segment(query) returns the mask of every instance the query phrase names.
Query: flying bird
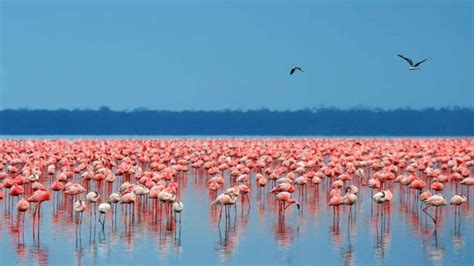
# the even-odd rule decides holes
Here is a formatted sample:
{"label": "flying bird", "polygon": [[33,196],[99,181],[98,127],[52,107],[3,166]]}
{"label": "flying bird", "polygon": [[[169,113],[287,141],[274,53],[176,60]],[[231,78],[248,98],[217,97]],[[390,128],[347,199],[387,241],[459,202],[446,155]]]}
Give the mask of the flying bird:
{"label": "flying bird", "polygon": [[290,75],[294,74],[295,71],[298,70],[302,72],[304,72],[300,67],[296,66],[295,66],[293,67],[292,67],[290,71]]}
{"label": "flying bird", "polygon": [[415,65],[413,62],[413,60],[402,55],[398,54],[398,56],[402,58],[408,62],[410,66],[409,69],[410,70],[417,70],[421,69],[419,67],[422,63],[426,61],[428,59],[425,59],[416,63]]}

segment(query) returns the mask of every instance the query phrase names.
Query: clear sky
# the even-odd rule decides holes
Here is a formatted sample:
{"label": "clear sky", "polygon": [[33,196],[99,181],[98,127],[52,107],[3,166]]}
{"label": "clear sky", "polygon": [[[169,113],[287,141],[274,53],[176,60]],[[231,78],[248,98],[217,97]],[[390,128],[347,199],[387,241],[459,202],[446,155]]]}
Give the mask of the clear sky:
{"label": "clear sky", "polygon": [[[105,105],[115,110],[131,109],[140,107],[173,110],[252,109],[264,107],[281,110],[330,106],[346,108],[356,106],[388,108],[406,107],[417,108],[449,106],[463,106],[474,107],[473,64],[473,1],[260,1],[256,3],[232,1],[181,1],[177,3],[157,1],[134,2],[130,1],[93,3],[93,1],[51,1],[4,1],[0,3],[1,40],[0,69],[0,108],[96,108]],[[397,56],[398,52],[418,60],[428,58],[419,71],[408,71],[408,64]],[[289,68],[294,65],[301,66],[305,72],[289,76]]]}

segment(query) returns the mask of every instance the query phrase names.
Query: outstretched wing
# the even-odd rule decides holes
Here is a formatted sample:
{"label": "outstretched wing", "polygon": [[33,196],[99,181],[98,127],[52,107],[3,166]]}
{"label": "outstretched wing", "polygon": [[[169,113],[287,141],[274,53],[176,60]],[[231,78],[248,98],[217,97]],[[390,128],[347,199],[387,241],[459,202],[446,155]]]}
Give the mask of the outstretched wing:
{"label": "outstretched wing", "polygon": [[296,67],[296,69],[302,72],[304,71],[299,67]]}
{"label": "outstretched wing", "polygon": [[292,75],[295,71],[296,68],[292,68],[290,71],[290,75]]}
{"label": "outstretched wing", "polygon": [[423,60],[415,64],[414,67],[418,67],[420,65],[424,62],[428,60],[426,59]]}
{"label": "outstretched wing", "polygon": [[407,61],[410,65],[411,66],[413,66],[413,61],[409,58],[405,57],[402,55],[399,54],[397,55]]}

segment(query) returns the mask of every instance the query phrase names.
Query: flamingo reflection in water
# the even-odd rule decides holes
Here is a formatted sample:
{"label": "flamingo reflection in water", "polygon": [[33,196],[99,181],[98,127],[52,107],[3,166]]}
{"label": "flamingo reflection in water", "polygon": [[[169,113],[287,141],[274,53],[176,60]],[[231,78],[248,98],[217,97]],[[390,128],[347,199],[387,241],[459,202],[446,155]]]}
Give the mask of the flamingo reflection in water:
{"label": "flamingo reflection in water", "polygon": [[230,217],[225,220],[224,232],[221,231],[220,222],[218,227],[219,237],[218,251],[221,256],[223,262],[227,262],[231,257],[237,245],[239,236],[236,225],[236,220],[232,225]]}
{"label": "flamingo reflection in water", "polygon": [[425,254],[425,255],[428,259],[429,260],[436,263],[437,262],[442,262],[444,259],[445,248],[443,243],[439,240],[438,231],[434,230],[429,237],[423,238],[423,250]]}
{"label": "flamingo reflection in water", "polygon": [[356,232],[357,227],[355,219],[350,218],[347,222],[347,245],[343,248],[343,252],[342,256],[344,259],[344,265],[354,265],[355,263],[355,251],[352,244],[353,240],[357,234],[357,230]]}
{"label": "flamingo reflection in water", "polygon": [[278,215],[278,218],[276,224],[274,225],[274,229],[276,241],[278,246],[287,248],[291,246],[291,245],[294,241],[296,237],[295,234],[295,229],[291,226],[286,223],[286,219],[284,215]]}

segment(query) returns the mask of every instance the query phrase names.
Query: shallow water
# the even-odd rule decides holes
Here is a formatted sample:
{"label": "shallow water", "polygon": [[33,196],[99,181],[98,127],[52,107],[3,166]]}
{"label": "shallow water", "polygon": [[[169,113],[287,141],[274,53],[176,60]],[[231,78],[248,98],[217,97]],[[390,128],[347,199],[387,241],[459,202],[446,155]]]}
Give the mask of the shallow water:
{"label": "shallow water", "polygon": [[339,136],[335,135],[327,136],[326,135],[320,136],[315,135],[299,136],[290,135],[286,136],[280,135],[0,135],[0,140],[11,139],[23,140],[30,139],[38,140],[39,139],[68,139],[72,140],[83,139],[162,139],[166,140],[173,139],[264,139],[279,138],[277,139],[293,138],[298,139],[305,138],[328,139],[470,139],[474,138],[474,136],[419,136],[367,136],[363,135],[359,136],[347,136],[343,135]]}
{"label": "shallow water", "polygon": [[[414,194],[404,196],[399,190],[398,184],[393,184],[391,188],[395,196],[389,206],[378,208],[372,202],[370,189],[361,187],[352,218],[348,218],[349,210],[346,206],[340,214],[339,222],[333,215],[333,210],[327,206],[327,181],[318,187],[308,183],[304,189],[297,188],[294,197],[302,202],[302,207],[299,211],[293,206],[287,209],[284,217],[280,216],[272,194],[268,190],[259,192],[255,184],[254,172],[251,177],[250,207],[247,201],[238,203],[236,211],[232,208],[229,217],[222,216],[222,221],[218,227],[219,208],[209,206],[215,195],[209,195],[205,175],[190,172],[178,180],[181,187],[180,198],[186,206],[180,222],[175,223],[173,218],[162,215],[157,217],[151,216],[151,209],[136,211],[135,221],[131,222],[119,205],[117,213],[108,215],[104,231],[95,216],[86,211],[81,225],[77,227],[75,218],[65,209],[70,200],[64,198],[44,203],[42,207],[40,230],[33,235],[32,212],[27,213],[23,230],[18,226],[16,212],[10,215],[5,203],[0,201],[0,253],[1,265],[95,265],[138,264],[258,264],[299,265],[303,264],[390,265],[473,265],[474,235],[474,201],[471,196],[470,203],[463,206],[459,217],[455,216],[454,207],[447,206],[440,209],[437,227],[422,211],[418,202],[413,200]],[[454,185],[446,183],[444,195],[449,199],[454,193]],[[98,188],[100,192],[108,188]]]}
{"label": "shallow water", "polygon": [[407,264],[420,265],[441,264],[472,265],[472,255],[474,235],[474,210],[462,208],[458,228],[455,223],[454,209],[448,206],[441,210],[441,221],[435,233],[433,224],[418,206],[401,201],[397,193],[390,207],[378,216],[376,208],[369,199],[370,193],[369,189],[362,189],[352,220],[348,222],[348,209],[341,213],[339,222],[334,224],[332,210],[326,206],[326,197],[320,188],[319,194],[315,186],[308,186],[305,192],[301,210],[289,207],[284,218],[278,216],[272,195],[265,194],[258,196],[255,190],[251,195],[251,205],[238,203],[236,215],[233,209],[228,220],[223,216],[220,228],[217,224],[218,209],[209,207],[210,198],[206,187],[199,177],[187,176],[181,198],[186,208],[182,215],[181,226],[163,216],[161,222],[154,222],[150,216],[138,217],[132,226],[121,215],[120,207],[113,227],[112,216],[108,217],[107,225],[102,232],[100,224],[86,212],[83,218],[83,223],[77,230],[73,218],[60,207],[53,212],[53,205],[56,201],[43,204],[41,225],[38,238],[34,239],[32,235],[31,213],[26,216],[23,235],[16,227],[16,217],[5,214],[5,207],[2,203],[0,210],[3,215],[0,226],[0,253],[3,265],[30,265],[65,264],[91,265],[136,263],[211,264],[222,263],[241,264],[245,263],[300,264],[319,262],[325,264],[383,264],[392,265]]}

